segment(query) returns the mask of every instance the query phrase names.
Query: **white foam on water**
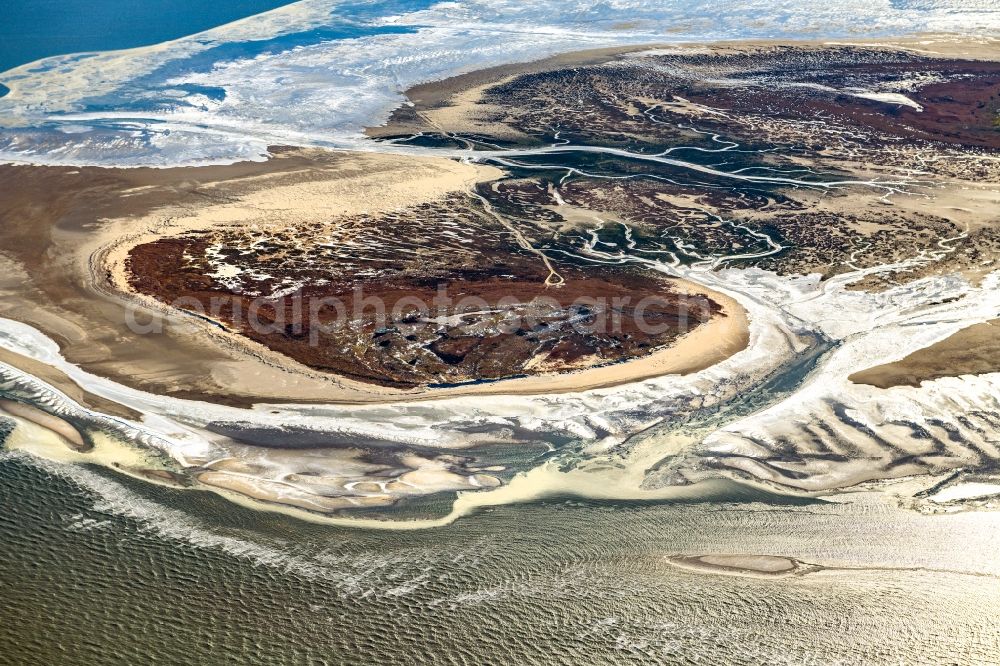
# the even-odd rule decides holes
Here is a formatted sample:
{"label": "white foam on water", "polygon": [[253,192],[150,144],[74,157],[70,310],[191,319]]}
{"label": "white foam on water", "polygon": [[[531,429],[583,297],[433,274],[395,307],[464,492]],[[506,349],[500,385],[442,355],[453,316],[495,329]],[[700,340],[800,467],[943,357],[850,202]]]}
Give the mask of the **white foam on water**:
{"label": "white foam on water", "polygon": [[[303,1],[192,36],[150,47],[78,57],[59,56],[11,70],[0,77],[12,91],[0,101],[0,160],[40,163],[171,166],[263,159],[268,144],[356,147],[364,143],[360,131],[364,126],[381,124],[403,100],[402,91],[415,84],[497,64],[526,61],[561,52],[616,45],[749,38],[805,39],[897,35],[928,31],[984,35],[1000,34],[1000,7],[992,0],[973,2],[905,2],[897,0],[781,1],[745,0],[741,2],[605,0],[601,3],[485,1],[440,2],[422,10],[370,16],[358,20],[372,30],[409,29],[410,33],[389,33],[277,47],[270,53],[187,68],[182,66],[214,46],[294,35],[352,18],[344,4],[329,0]],[[226,93],[221,102],[186,86],[206,86]],[[185,74],[168,75],[166,65]]]}
{"label": "white foam on water", "polygon": [[[948,414],[957,407],[998,411],[993,394],[1000,375],[939,380],[918,388],[900,387],[872,400],[872,388],[851,384],[845,377],[859,368],[893,361],[947,337],[963,327],[993,318],[1000,307],[1000,274],[992,274],[978,288],[957,277],[931,277],[875,294],[848,290],[846,286],[872,269],[841,275],[821,283],[812,277],[783,277],[758,269],[671,269],[740,300],[749,313],[751,342],[747,349],[710,368],[685,376],[666,376],[617,387],[550,396],[465,397],[373,406],[295,405],[249,410],[152,395],[91,375],[62,359],[54,342],[24,324],[0,319],[0,344],[62,369],[87,390],[144,412],[143,422],[129,427],[180,461],[227,453],[224,444],[209,441],[200,426],[216,420],[242,422],[251,426],[278,429],[290,422],[324,432],[434,448],[465,447],[477,440],[467,434],[469,426],[487,426],[496,434],[506,430],[537,433],[540,439],[566,435],[589,445],[584,451],[591,462],[606,460],[608,450],[655,423],[665,423],[724,402],[756,385],[799,352],[794,341],[804,330],[820,333],[841,345],[825,358],[814,376],[775,406],[725,426],[703,440],[708,454],[727,452],[726,443],[746,432],[762,437],[807,416],[833,396],[868,416],[876,427],[902,419],[921,424],[929,410]],[[418,528],[446,524],[485,506],[530,501],[560,493],[602,499],[668,499],[700,491],[696,488],[645,488],[645,470],[666,453],[662,440],[631,452],[611,469],[595,473],[584,467],[567,472],[556,465],[542,465],[495,490],[461,493],[451,514],[443,519],[409,522],[358,521],[358,525],[385,528]],[[847,466],[834,471],[848,481],[857,470]],[[69,403],[64,395],[52,394],[47,401]],[[819,487],[836,485],[818,475]]]}
{"label": "white foam on water", "polygon": [[[204,549],[220,551],[231,557],[283,573],[332,583],[346,596],[376,598],[406,596],[421,589],[428,573],[437,569],[437,562],[452,565],[466,557],[470,566],[476,565],[475,548],[457,552],[437,553],[427,549],[408,549],[399,554],[368,552],[346,554],[332,554],[322,550],[314,553],[295,553],[291,544],[269,545],[261,539],[244,538],[233,534],[225,534],[187,513],[144,498],[108,477],[78,465],[61,463],[31,456],[21,451],[0,451],[0,463],[11,461],[37,468],[48,474],[65,479],[92,496],[92,511],[133,521],[141,531],[153,534],[160,538]],[[96,529],[106,525],[107,521],[78,514],[66,517],[68,530]],[[408,579],[399,575],[402,570],[414,570],[415,574]]]}

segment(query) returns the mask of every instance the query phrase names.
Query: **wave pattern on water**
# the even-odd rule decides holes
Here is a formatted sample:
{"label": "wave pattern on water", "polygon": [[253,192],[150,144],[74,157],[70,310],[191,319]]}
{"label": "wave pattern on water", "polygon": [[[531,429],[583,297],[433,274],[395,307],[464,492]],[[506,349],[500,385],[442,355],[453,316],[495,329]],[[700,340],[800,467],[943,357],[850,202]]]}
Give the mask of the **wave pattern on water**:
{"label": "wave pattern on water", "polygon": [[[96,664],[139,662],[153,654],[164,663],[243,661],[265,664],[322,662],[357,663],[359,654],[383,664],[412,663],[416,654],[446,665],[503,661],[517,664],[695,662],[747,664],[941,662],[987,663],[1000,647],[1000,637],[991,611],[999,600],[996,513],[919,516],[872,495],[857,495],[851,503],[786,506],[764,503],[655,506],[545,505],[499,511],[450,530],[405,535],[321,529],[279,521],[264,522],[218,500],[199,505],[204,518],[190,518],[198,497],[163,495],[155,503],[96,472],[7,455],[0,458],[0,576],[10,584],[0,611],[0,646],[19,663],[57,663],[66,644],[73,645],[78,660]],[[670,555],[710,553],[788,554],[828,568],[781,581],[697,573],[671,566]],[[162,507],[177,501],[188,502],[183,512]],[[142,633],[121,628],[144,625]]]}

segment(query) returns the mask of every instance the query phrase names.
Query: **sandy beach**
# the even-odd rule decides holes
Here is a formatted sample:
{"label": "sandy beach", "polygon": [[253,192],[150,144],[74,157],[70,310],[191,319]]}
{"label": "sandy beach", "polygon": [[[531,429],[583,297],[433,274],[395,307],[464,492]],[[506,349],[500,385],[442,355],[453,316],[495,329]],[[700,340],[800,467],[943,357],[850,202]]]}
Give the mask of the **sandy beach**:
{"label": "sandy beach", "polygon": [[[25,278],[9,285],[1,314],[35,326],[58,342],[66,359],[91,372],[148,392],[243,406],[264,402],[365,403],[488,394],[566,392],[610,386],[661,375],[694,372],[718,362],[747,346],[746,314],[734,300],[689,282],[676,281],[677,290],[693,295],[705,295],[722,305],[726,313],[646,358],[559,375],[543,375],[482,384],[431,389],[395,390],[318,372],[207,322],[171,310],[151,299],[129,292],[124,275],[128,249],[161,236],[235,225],[263,228],[334,219],[340,215],[378,212],[416,204],[499,177],[499,169],[445,159],[405,157],[368,153],[349,154],[307,150],[276,149],[268,162],[185,169],[114,170],[5,166],[5,176],[20,184],[3,195],[8,217],[19,222],[3,228],[16,252],[7,253],[8,275],[20,274]],[[129,315],[136,322],[162,321],[163,333],[137,336],[128,326]],[[63,193],[53,200],[41,195],[51,187]]]}
{"label": "sandy beach", "polygon": [[885,389],[895,386],[918,386],[923,382],[946,377],[992,373],[1000,370],[1000,319],[971,326],[961,330],[944,340],[913,353],[898,361],[862,370],[849,376],[852,382],[870,385]]}
{"label": "sandy beach", "polygon": [[418,85],[407,90],[406,95],[410,104],[397,109],[386,124],[368,128],[365,133],[374,139],[443,128],[451,132],[493,132],[514,140],[526,140],[524,134],[511,134],[511,129],[494,121],[498,109],[482,102],[481,97],[486,88],[510,81],[523,74],[535,74],[573,67],[581,67],[608,62],[647,52],[724,54],[791,46],[818,48],[832,46],[860,46],[899,49],[931,57],[982,60],[1000,60],[1000,39],[962,38],[952,34],[926,34],[882,39],[836,40],[737,40],[718,42],[653,43],[637,46],[600,48],[560,54],[530,62],[497,66]]}
{"label": "sandy beach", "polygon": [[0,26],[0,625],[0,664],[327,664],[780,665],[1000,664],[1000,154],[1000,0],[656,2],[235,0],[126,3],[116,0],[8,2]]}

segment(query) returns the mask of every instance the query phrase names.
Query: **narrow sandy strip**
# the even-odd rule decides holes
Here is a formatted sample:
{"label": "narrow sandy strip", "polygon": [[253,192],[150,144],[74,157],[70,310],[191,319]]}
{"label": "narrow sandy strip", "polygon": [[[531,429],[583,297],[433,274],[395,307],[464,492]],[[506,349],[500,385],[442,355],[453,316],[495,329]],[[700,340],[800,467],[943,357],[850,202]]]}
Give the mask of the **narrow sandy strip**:
{"label": "narrow sandy strip", "polygon": [[799,576],[823,569],[821,566],[804,563],[792,558],[772,555],[702,555],[700,556],[678,556],[668,557],[667,560],[671,565],[694,572],[758,578],[781,578],[791,576]]}

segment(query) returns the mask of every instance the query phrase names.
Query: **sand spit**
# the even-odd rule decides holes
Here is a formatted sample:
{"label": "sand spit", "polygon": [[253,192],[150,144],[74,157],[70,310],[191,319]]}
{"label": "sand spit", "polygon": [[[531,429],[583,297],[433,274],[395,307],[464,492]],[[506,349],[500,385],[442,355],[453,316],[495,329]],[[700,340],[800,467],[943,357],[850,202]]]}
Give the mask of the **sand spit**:
{"label": "sand spit", "polygon": [[677,567],[703,573],[771,579],[799,576],[821,570],[821,566],[804,563],[793,558],[769,555],[702,555],[700,556],[674,556],[667,558],[668,562]]}
{"label": "sand spit", "polygon": [[852,374],[847,378],[852,382],[885,388],[896,386],[919,386],[922,382],[941,378],[1000,372],[1000,320],[993,320],[965,328],[945,339],[915,352],[898,361],[870,368]]}
{"label": "sand spit", "polygon": [[84,407],[113,416],[129,419],[137,419],[141,417],[140,413],[117,402],[103,398],[83,389],[71,378],[61,371],[45,363],[4,348],[0,347],[0,362],[7,364],[30,375],[38,378],[53,386]]}
{"label": "sand spit", "polygon": [[66,441],[69,446],[76,451],[86,451],[89,447],[79,432],[68,423],[29,404],[8,400],[0,400],[0,413],[18,417],[56,434]]}
{"label": "sand spit", "polygon": [[519,76],[605,63],[650,53],[722,55],[792,46],[817,48],[843,46],[873,47],[902,50],[930,57],[996,61],[1000,60],[1000,39],[971,38],[947,34],[926,34],[882,39],[841,40],[738,40],[719,42],[664,43],[592,49],[560,54],[530,62],[497,66],[413,86],[405,92],[409,104],[396,110],[386,124],[366,129],[366,134],[373,138],[393,137],[405,134],[444,128],[448,132],[475,134],[479,132],[491,133],[515,141],[522,141],[529,138],[496,121],[502,114],[502,110],[482,102],[483,92],[489,87],[508,82]]}

